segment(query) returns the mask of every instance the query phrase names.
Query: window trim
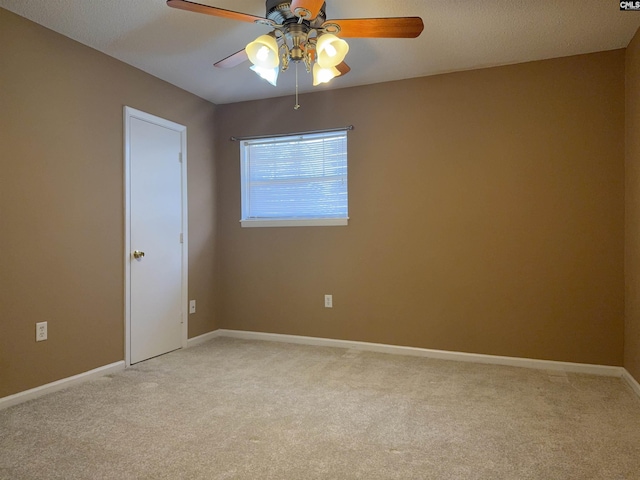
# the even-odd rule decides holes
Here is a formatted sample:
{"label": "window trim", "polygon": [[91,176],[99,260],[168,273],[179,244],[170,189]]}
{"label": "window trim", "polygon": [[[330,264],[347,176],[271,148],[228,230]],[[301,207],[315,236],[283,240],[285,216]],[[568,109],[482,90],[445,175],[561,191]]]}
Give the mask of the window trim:
{"label": "window trim", "polygon": [[275,219],[271,220],[267,219],[254,219],[240,220],[241,225],[243,228],[252,227],[295,227],[318,226],[347,226],[348,224],[349,217],[342,218],[313,218],[291,219]]}

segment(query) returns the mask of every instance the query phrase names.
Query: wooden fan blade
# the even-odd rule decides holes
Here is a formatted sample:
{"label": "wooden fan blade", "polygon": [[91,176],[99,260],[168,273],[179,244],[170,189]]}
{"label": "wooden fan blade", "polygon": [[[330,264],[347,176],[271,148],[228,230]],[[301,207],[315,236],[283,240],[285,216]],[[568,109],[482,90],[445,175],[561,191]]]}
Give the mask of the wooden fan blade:
{"label": "wooden fan blade", "polygon": [[340,28],[339,37],[350,38],[415,38],[419,36],[424,28],[423,20],[419,17],[396,17],[394,18],[351,19],[330,20],[324,23],[321,27],[326,27],[336,23]]}
{"label": "wooden fan blade", "polygon": [[291,12],[295,15],[300,17],[306,20],[311,20],[315,19],[324,4],[324,0],[292,0],[290,8]]}
{"label": "wooden fan blade", "polygon": [[340,76],[343,76],[350,72],[352,70],[351,69],[344,61],[336,66],[336,68],[340,73],[339,77]]}
{"label": "wooden fan blade", "polygon": [[173,8],[220,17],[252,23],[254,23],[258,20],[264,20],[264,18],[252,15],[219,8],[200,4],[185,0],[167,0],[167,5]]}
{"label": "wooden fan blade", "polygon": [[233,68],[249,59],[245,49],[243,49],[219,61],[214,64],[215,67],[224,68]]}

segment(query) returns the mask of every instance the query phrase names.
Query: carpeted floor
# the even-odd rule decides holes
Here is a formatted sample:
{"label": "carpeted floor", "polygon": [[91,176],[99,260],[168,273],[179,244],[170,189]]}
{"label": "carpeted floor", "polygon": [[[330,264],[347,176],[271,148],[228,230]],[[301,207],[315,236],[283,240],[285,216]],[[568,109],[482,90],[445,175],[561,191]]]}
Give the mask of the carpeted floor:
{"label": "carpeted floor", "polygon": [[60,479],[265,479],[447,479],[534,480],[640,479],[640,400],[621,379],[397,356],[349,350],[219,338],[208,343],[153,359],[124,371],[0,411],[0,478],[13,480]]}

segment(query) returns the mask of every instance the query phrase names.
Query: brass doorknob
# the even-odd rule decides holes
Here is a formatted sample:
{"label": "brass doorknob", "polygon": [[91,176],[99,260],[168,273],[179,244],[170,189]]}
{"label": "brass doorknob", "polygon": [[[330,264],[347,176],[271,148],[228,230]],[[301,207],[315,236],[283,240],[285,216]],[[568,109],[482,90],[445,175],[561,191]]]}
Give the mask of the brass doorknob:
{"label": "brass doorknob", "polygon": [[135,259],[139,259],[145,256],[145,253],[142,251],[136,250],[133,252],[133,256]]}

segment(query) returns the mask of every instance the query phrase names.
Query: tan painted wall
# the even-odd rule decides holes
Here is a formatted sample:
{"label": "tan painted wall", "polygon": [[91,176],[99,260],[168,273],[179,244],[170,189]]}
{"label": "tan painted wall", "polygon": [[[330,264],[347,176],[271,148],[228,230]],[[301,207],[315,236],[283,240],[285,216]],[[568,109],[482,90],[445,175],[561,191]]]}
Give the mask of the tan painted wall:
{"label": "tan painted wall", "polygon": [[625,280],[625,352],[624,367],[640,382],[640,29],[628,47],[626,53],[626,207]]}
{"label": "tan painted wall", "polygon": [[[218,203],[222,277],[220,327],[404,345],[458,351],[622,366],[624,313],[624,50],[303,95],[299,112],[293,111],[294,96],[217,107]],[[230,136],[278,133],[351,125],[356,127],[349,135],[349,181],[350,223],[348,227],[240,228],[239,144],[228,140]],[[323,294],[334,294],[334,309],[323,309]]]}
{"label": "tan painted wall", "polygon": [[[189,283],[190,297],[198,299],[198,313],[190,316],[189,333],[190,337],[215,329],[214,263],[215,235],[214,105],[105,55],[1,9],[0,11],[0,397],[124,359],[124,296],[123,105],[128,105],[188,126],[188,165],[190,238]],[[47,320],[49,325],[49,341],[35,343],[35,322]]]}

